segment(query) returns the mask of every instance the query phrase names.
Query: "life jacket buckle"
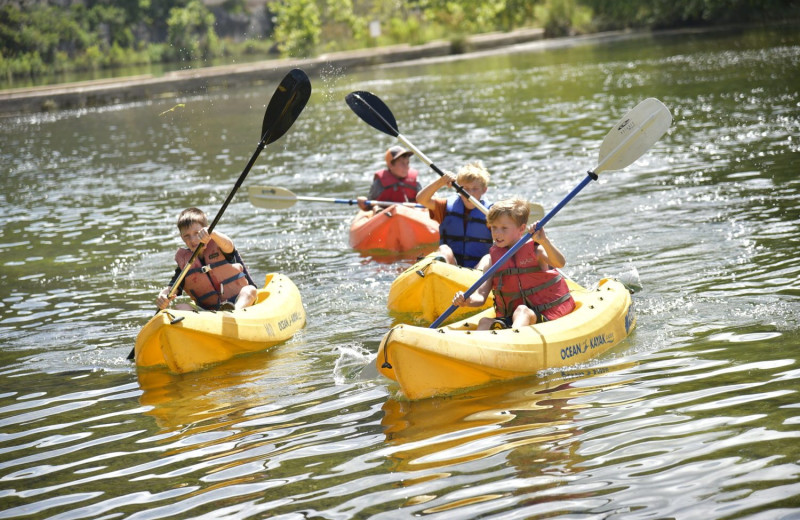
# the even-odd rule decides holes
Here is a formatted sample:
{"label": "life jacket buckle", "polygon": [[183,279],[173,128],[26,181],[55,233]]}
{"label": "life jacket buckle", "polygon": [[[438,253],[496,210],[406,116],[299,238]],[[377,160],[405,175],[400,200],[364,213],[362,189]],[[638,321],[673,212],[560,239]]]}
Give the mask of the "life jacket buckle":
{"label": "life jacket buckle", "polygon": [[203,265],[201,268],[201,270],[203,273],[207,273],[211,271],[211,266],[207,265]]}

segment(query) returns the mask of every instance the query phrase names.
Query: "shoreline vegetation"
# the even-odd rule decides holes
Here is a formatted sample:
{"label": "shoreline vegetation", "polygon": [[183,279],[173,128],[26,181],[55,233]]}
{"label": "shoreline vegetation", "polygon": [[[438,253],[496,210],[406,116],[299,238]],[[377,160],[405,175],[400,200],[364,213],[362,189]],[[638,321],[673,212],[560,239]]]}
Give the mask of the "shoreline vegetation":
{"label": "shoreline vegetation", "polygon": [[314,70],[332,62],[341,67],[367,66],[432,56],[458,55],[478,50],[566,36],[630,34],[673,29],[710,29],[736,23],[776,23],[799,18],[800,0],[649,0],[638,2],[623,0],[416,0],[405,2],[389,0],[142,0],[123,4],[106,0],[11,0],[0,6],[0,113],[54,110],[145,98],[172,92],[194,92],[220,85],[271,79],[263,73],[283,74],[292,65]]}

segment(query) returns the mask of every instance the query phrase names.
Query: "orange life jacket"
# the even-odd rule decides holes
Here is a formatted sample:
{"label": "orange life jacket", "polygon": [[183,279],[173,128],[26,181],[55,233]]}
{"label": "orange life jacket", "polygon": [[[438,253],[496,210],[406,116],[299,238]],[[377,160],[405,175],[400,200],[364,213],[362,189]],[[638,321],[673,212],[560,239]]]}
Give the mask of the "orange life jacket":
{"label": "orange life jacket", "polygon": [[[541,270],[536,252],[536,243],[529,239],[494,275],[492,281],[495,300],[496,313],[498,317],[511,317],[518,306],[525,305],[551,321],[567,314],[573,310],[575,305],[563,276],[556,269]],[[492,246],[489,252],[494,265],[509,249]]]}
{"label": "orange life jacket", "polygon": [[374,177],[380,180],[383,190],[376,200],[382,201],[399,202],[416,202],[418,170],[409,169],[407,177],[403,179],[398,178],[387,169],[384,169],[375,173]]}
{"label": "orange life jacket", "polygon": [[[188,292],[198,305],[206,309],[217,309],[221,303],[238,295],[242,288],[248,285],[254,285],[250,279],[243,263],[233,263],[227,260],[215,241],[211,239],[187,272],[183,282],[183,289]],[[175,260],[182,271],[194,252],[187,248],[180,248],[175,256]]]}

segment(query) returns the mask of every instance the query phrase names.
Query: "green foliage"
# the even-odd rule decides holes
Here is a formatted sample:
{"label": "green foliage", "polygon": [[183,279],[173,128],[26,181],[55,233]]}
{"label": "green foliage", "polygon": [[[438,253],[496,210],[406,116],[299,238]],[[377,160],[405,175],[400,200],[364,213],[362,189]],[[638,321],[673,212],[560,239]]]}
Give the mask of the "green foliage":
{"label": "green foliage", "polygon": [[782,19],[788,16],[798,17],[800,6],[796,0],[646,0],[631,2],[620,0],[581,0],[594,11],[594,22],[600,30],[634,27],[651,27],[656,28],[703,24],[709,25],[758,20]]}
{"label": "green foliage", "polygon": [[586,31],[591,22],[592,17],[591,10],[584,6],[578,4],[577,0],[544,0],[544,2],[536,6],[534,10],[536,17],[544,28],[546,37],[559,37]]}
{"label": "green foliage", "polygon": [[[378,0],[263,0],[273,17],[274,32],[269,39],[248,40],[244,42],[221,41],[214,29],[214,17],[201,0],[73,0],[69,2],[50,0],[4,2],[0,1],[0,79],[30,78],[53,73],[172,61],[205,60],[224,55],[269,54],[276,45],[283,56],[308,57],[318,52],[403,43],[419,44],[436,39],[449,39],[456,50],[468,51],[467,38],[470,34],[538,25],[544,27],[547,35],[554,36],[599,30],[639,27],[661,28],[690,25],[783,19],[800,16],[800,0]],[[231,13],[244,14],[252,3],[246,0],[223,0],[222,7]],[[379,38],[370,37],[368,26],[374,19],[380,23],[383,31]]]}
{"label": "green foliage", "polygon": [[[425,8],[431,18],[458,33],[467,33],[493,31],[501,27],[504,19],[512,18],[516,15],[507,13],[507,0],[426,0]],[[513,5],[519,5],[515,1]]]}
{"label": "green foliage", "polygon": [[172,48],[174,59],[190,61],[209,58],[219,55],[220,49],[219,40],[214,29],[215,17],[203,4],[200,0],[192,0],[183,8],[173,8],[167,21],[168,33],[168,41]]}
{"label": "green foliage", "polygon": [[225,0],[222,4],[223,9],[230,13],[235,14],[244,14],[247,12],[245,0]]}
{"label": "green foliage", "polygon": [[314,0],[278,0],[269,6],[275,15],[275,25],[274,38],[282,55],[290,57],[306,57],[312,55],[319,42],[321,32],[320,25],[320,12]]}

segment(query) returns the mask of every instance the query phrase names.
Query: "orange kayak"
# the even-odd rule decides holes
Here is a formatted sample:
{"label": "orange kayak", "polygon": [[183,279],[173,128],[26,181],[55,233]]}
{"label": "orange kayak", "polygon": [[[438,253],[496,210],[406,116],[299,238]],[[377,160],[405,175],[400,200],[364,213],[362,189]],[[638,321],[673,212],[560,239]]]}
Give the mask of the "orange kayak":
{"label": "orange kayak", "polygon": [[428,210],[409,207],[398,204],[381,210],[376,213],[372,211],[360,211],[352,221],[350,229],[350,246],[357,250],[363,251],[372,250],[382,250],[398,252],[407,251],[426,245],[438,243],[439,239],[439,224],[430,218]]}

